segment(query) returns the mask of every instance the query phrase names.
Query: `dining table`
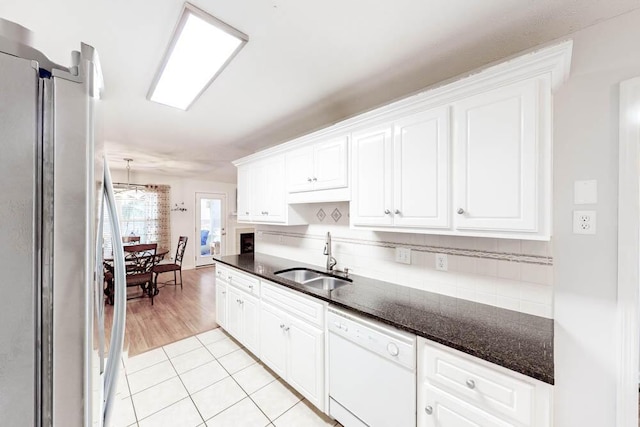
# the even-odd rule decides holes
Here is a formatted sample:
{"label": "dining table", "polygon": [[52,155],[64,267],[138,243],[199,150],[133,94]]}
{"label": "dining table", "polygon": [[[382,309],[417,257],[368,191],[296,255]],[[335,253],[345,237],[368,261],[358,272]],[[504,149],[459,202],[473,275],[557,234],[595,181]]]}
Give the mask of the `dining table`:
{"label": "dining table", "polygon": [[[153,267],[163,261],[165,257],[169,252],[169,249],[160,248],[155,254],[145,256],[154,258],[145,263],[144,271],[140,271],[140,267],[134,259],[127,260],[125,254],[125,263],[127,279],[127,286],[136,286],[140,284],[143,290],[143,296],[146,295],[152,298],[153,305],[153,297],[159,293],[157,285],[157,275],[152,272]],[[104,293],[109,304],[113,305],[113,282],[114,260],[113,256],[103,258],[104,274]],[[149,275],[150,280],[140,280],[145,275]],[[141,281],[148,282],[147,287],[142,286]],[[123,243],[123,246],[131,246],[131,243]]]}

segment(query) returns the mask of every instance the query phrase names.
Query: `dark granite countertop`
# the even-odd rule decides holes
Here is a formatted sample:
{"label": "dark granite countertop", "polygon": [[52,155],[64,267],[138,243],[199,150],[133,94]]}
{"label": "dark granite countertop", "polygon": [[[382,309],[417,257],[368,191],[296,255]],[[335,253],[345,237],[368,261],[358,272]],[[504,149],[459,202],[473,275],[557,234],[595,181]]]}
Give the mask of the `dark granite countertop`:
{"label": "dark granite countertop", "polygon": [[250,254],[220,257],[215,260],[276,283],[383,322],[447,346],[550,384],[554,384],[553,342],[554,326],[553,320],[429,292],[350,274],[351,284],[329,291],[317,289],[275,276],[273,272],[294,267],[304,267],[322,271],[322,268],[295,261],[262,254]]}

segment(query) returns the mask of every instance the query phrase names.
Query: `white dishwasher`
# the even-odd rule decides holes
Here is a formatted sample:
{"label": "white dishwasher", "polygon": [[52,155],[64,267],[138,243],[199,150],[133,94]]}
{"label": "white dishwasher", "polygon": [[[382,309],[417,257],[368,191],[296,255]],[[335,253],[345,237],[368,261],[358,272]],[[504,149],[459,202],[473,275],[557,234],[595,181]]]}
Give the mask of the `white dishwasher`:
{"label": "white dishwasher", "polygon": [[328,313],[329,349],[329,413],[346,427],[416,427],[416,336],[392,327],[348,313],[334,307],[329,307]]}

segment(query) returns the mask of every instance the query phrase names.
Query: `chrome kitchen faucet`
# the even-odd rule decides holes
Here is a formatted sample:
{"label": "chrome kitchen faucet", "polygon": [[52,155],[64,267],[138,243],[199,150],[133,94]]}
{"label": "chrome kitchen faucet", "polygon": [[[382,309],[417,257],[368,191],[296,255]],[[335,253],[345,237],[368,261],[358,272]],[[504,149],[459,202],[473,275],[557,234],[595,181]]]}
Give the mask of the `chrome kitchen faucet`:
{"label": "chrome kitchen faucet", "polygon": [[331,240],[331,236],[330,232],[327,232],[326,241],[324,249],[324,255],[327,255],[327,259],[326,266],[327,271],[332,271],[333,269],[337,263],[336,259],[332,256]]}

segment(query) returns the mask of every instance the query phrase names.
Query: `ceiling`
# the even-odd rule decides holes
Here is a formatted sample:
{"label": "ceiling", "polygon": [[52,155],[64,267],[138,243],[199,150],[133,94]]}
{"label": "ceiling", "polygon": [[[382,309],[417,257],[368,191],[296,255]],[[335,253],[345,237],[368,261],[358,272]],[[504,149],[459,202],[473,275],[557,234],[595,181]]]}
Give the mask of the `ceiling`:
{"label": "ceiling", "polygon": [[20,23],[34,31],[34,45],[58,63],[69,64],[69,52],[79,47],[80,40],[95,46],[100,54],[106,84],[103,105],[104,134],[112,168],[125,168],[124,157],[133,158],[132,169],[229,182],[235,182],[235,170],[230,161],[364,111],[456,75],[640,7],[640,0],[334,0],[312,1],[290,0],[195,0],[191,2],[248,35],[251,40],[188,112],[146,101],[146,95],[180,13],[183,0],[22,0],[0,2],[0,17]]}

